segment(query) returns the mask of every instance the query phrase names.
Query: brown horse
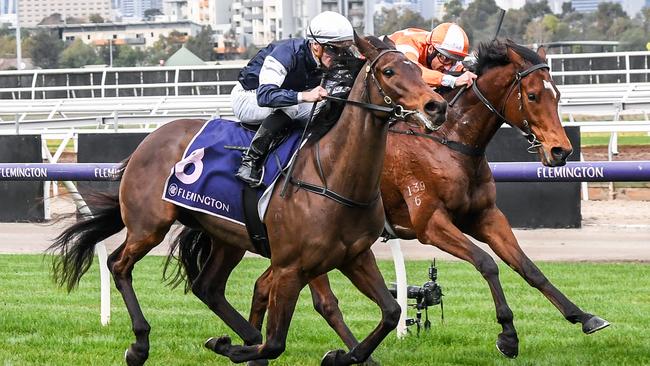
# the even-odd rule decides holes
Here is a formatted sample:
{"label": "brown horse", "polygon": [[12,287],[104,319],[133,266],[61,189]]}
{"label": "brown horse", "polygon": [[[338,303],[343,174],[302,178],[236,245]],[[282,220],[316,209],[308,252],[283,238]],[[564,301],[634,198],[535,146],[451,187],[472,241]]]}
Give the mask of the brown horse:
{"label": "brown horse", "polygon": [[[290,190],[284,199],[274,190],[265,218],[271,249],[271,267],[274,275],[270,283],[269,320],[264,344],[260,332],[249,324],[224,298],[225,281],[246,250],[255,251],[243,226],[220,218],[180,208],[160,199],[171,167],[180,160],[187,145],[205,122],[198,120],[177,120],[165,125],[148,136],[125,163],[118,197],[109,198],[105,209],[65,230],[50,248],[61,253],[55,262],[54,273],[60,284],[73,289],[91,264],[96,243],[127,227],[126,241],[111,254],[108,265],[128,310],[136,340],[127,350],[125,356],[128,365],[142,365],[148,357],[150,327],[142,312],[132,285],[132,271],[135,263],[161,242],[173,223],[178,220],[187,225],[199,228],[209,236],[206,250],[196,253],[201,262],[193,276],[192,291],[243,339],[246,345],[232,345],[228,336],[206,341],[207,347],[235,362],[278,357],[284,351],[288,328],[300,290],[312,279],[337,267],[366,295],[381,307],[382,320],[371,334],[349,352],[331,351],[323,358],[323,364],[347,365],[367,359],[380,342],[396,325],[400,308],[391,296],[377,267],[370,247],[382,231],[384,214],[379,188],[389,120],[412,113],[418,123],[441,124],[446,116],[446,102],[424,84],[417,67],[400,53],[373,37],[355,39],[356,45],[368,61],[364,70],[358,74],[348,98],[355,104],[345,106],[339,121],[320,140],[307,142],[295,162],[296,180],[315,184],[321,182],[326,188],[317,195],[302,189]],[[333,196],[346,204],[334,201]],[[282,178],[275,187],[282,186]]]}
{"label": "brown horse", "polygon": [[[562,166],[572,150],[557,113],[560,95],[550,76],[543,49],[537,53],[511,42],[496,41],[479,45],[476,69],[479,76],[474,88],[461,95],[449,110],[447,122],[432,135],[415,131],[405,122],[397,123],[388,135],[386,158],[381,183],[381,191],[387,218],[397,236],[403,239],[418,239],[421,243],[432,245],[473,264],[487,281],[495,303],[497,320],[503,326],[496,347],[507,357],[516,357],[518,353],[518,338],[513,322],[513,314],[508,305],[498,277],[498,268],[491,256],[470,241],[464,234],[468,234],[480,241],[487,243],[496,254],[531,285],[543,293],[570,323],[581,323],[583,332],[589,334],[609,326],[607,321],[581,310],[554,286],[521,249],[505,216],[496,206],[496,191],[494,179],[484,154],[485,148],[503,122],[521,130],[531,143],[531,150],[537,151],[543,164],[550,166]],[[348,345],[355,343],[344,323],[326,277],[321,276],[310,283],[315,306]],[[274,276],[270,269],[257,281],[250,322],[260,328],[268,294],[267,281]]]}

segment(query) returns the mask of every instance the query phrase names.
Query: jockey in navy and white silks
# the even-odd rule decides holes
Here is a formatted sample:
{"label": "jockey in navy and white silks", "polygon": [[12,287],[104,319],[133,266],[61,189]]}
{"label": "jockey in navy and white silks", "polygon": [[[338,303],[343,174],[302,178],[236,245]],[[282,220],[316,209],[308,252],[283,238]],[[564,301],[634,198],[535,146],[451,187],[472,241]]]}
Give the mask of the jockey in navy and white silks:
{"label": "jockey in navy and white silks", "polygon": [[240,121],[250,124],[259,124],[260,126],[249,147],[242,157],[242,163],[237,173],[238,177],[253,186],[257,186],[261,183],[262,166],[274,141],[281,140],[293,120],[305,121],[309,119],[313,104],[322,100],[328,93],[321,85],[322,69],[331,67],[334,52],[328,51],[335,47],[346,47],[352,44],[353,36],[353,28],[349,21],[340,14],[328,11],[320,14],[312,19],[308,28],[306,39],[291,39],[274,42],[258,52],[240,72],[237,85],[233,89],[231,93],[233,112]]}

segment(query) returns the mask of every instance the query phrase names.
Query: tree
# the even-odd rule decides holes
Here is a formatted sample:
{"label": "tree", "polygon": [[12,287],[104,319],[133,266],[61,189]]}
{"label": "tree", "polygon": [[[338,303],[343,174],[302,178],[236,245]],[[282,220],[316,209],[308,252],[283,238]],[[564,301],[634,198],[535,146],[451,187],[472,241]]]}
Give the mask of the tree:
{"label": "tree", "polygon": [[420,14],[407,9],[404,10],[401,14],[395,9],[382,9],[381,15],[375,18],[375,30],[377,34],[388,35],[400,30],[413,27],[414,28],[429,29],[431,25],[431,20],[425,20]]}
{"label": "tree", "polygon": [[146,64],[146,55],[143,50],[126,45],[121,45],[117,47],[118,50],[116,59],[115,57],[112,65],[119,67],[127,67],[142,66]]}
{"label": "tree", "polygon": [[87,65],[92,65],[100,63],[101,61],[93,47],[84,43],[79,38],[73,42],[62,52],[59,64],[61,67],[74,68],[78,68]]}
{"label": "tree", "polygon": [[502,26],[500,31],[499,36],[503,38],[508,38],[520,43],[524,41],[524,36],[526,32],[527,27],[530,21],[526,12],[522,9],[511,9],[506,12]]}
{"label": "tree", "polygon": [[461,17],[458,23],[466,32],[471,42],[475,44],[481,41],[489,40],[493,38],[494,34],[488,31],[490,29],[495,29],[499,10],[494,0],[476,0],[470,4],[466,10],[461,15]]}
{"label": "tree", "polygon": [[445,4],[445,14],[442,19],[443,22],[457,22],[461,15],[463,11],[463,3],[459,0],[452,0]]}
{"label": "tree", "polygon": [[189,50],[203,60],[206,61],[212,60],[214,57],[214,47],[213,32],[212,27],[208,26],[206,27],[202,27],[201,31],[194,37],[189,37],[185,45],[188,50]]}
{"label": "tree", "polygon": [[173,31],[166,37],[161,35],[158,40],[154,43],[152,47],[147,48],[146,52],[147,56],[147,64],[154,65],[158,65],[160,60],[166,60],[181,47],[187,37],[177,31]]}
{"label": "tree", "polygon": [[63,41],[48,31],[40,31],[33,36],[33,42],[31,46],[31,55],[34,65],[44,68],[56,68],[58,65],[59,59],[64,47]]}
{"label": "tree", "polygon": [[89,16],[89,22],[92,23],[104,23],[105,21],[103,17],[99,14],[95,13]]}
{"label": "tree", "polygon": [[607,33],[613,21],[617,18],[621,17],[628,18],[627,14],[624,12],[620,3],[603,2],[598,4],[598,7],[596,11],[593,15],[595,18],[596,23],[595,25],[595,29],[599,34],[604,35]]}
{"label": "tree", "polygon": [[42,19],[38,24],[39,25],[54,25],[64,23],[62,15],[59,13],[54,13]]}
{"label": "tree", "polygon": [[527,2],[522,9],[528,16],[530,20],[537,18],[543,17],[548,14],[553,14],[548,4],[548,0],[544,0],[539,2]]}

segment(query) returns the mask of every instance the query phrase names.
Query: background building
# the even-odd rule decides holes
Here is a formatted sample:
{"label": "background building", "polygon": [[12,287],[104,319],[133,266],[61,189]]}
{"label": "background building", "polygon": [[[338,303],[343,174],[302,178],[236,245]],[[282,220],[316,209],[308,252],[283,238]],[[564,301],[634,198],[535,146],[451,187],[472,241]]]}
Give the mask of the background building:
{"label": "background building", "polygon": [[25,27],[31,27],[35,26],[45,18],[55,13],[61,14],[63,20],[71,17],[83,19],[88,19],[91,14],[98,14],[103,18],[108,20],[112,19],[112,7],[111,0],[87,0],[80,3],[67,0],[23,0],[18,2],[18,7],[21,25]]}
{"label": "background building", "polygon": [[8,24],[15,25],[16,19],[16,0],[0,0],[0,23],[4,24]]}
{"label": "background building", "polygon": [[66,41],[72,41],[79,39],[85,43],[97,46],[107,45],[110,41],[113,45],[128,45],[141,48],[151,47],[162,36],[166,37],[173,31],[177,31],[183,36],[195,36],[201,31],[201,26],[193,22],[185,20],[186,21],[168,22],[144,22],[118,23],[98,23],[76,24],[46,25],[39,26],[40,29],[57,29],[61,35],[62,39]]}

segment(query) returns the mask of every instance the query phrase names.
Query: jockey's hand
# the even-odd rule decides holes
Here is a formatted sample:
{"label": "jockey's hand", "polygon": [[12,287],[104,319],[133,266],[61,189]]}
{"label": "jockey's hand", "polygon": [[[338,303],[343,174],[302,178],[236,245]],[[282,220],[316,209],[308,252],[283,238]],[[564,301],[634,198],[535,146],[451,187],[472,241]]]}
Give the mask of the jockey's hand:
{"label": "jockey's hand", "polygon": [[477,75],[469,71],[465,71],[462,75],[458,77],[455,81],[454,87],[462,86],[464,85],[471,86],[474,81],[477,77]]}
{"label": "jockey's hand", "polygon": [[315,102],[320,101],[324,99],[324,97],[328,95],[327,90],[320,86],[317,86],[317,87],[309,91],[302,92],[302,100],[305,102]]}

